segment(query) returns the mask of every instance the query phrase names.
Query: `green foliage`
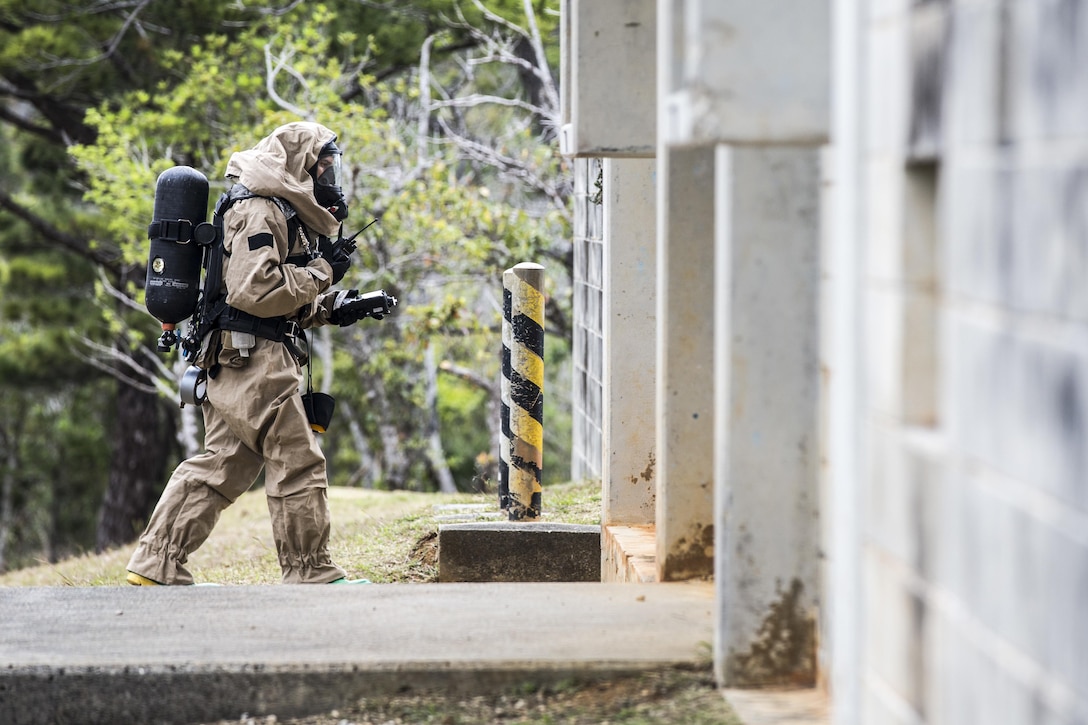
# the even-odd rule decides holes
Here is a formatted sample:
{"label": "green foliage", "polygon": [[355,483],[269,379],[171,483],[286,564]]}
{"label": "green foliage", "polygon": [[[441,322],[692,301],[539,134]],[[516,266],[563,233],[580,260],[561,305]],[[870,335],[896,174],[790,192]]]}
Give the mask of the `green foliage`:
{"label": "green foliage", "polygon": [[[127,355],[153,343],[160,325],[142,310],[142,284],[156,177],[180,163],[201,170],[211,181],[211,203],[226,186],[223,174],[229,154],[253,145],[277,125],[305,117],[335,129],[344,152],[351,209],[348,232],[380,218],[363,236],[344,287],[384,288],[402,300],[396,315],[330,333],[335,346],[330,371],[318,364],[314,380],[326,380],[338,403],[334,426],[323,441],[333,483],[433,491],[437,476],[428,455],[429,393],[437,385],[437,411],[447,462],[462,490],[472,490],[490,456],[488,388],[497,389],[503,270],[524,260],[548,265],[548,294],[559,319],[569,318],[569,223],[562,158],[540,132],[541,121],[523,106],[488,104],[431,110],[422,126],[418,66],[422,44],[431,36],[432,102],[451,94],[529,98],[517,68],[499,63],[469,64],[467,56],[527,25],[521,0],[489,0],[487,12],[460,0],[421,0],[377,6],[345,0],[291,4],[271,14],[256,3],[153,3],[122,11],[81,2],[0,0],[0,77],[34,103],[29,127],[0,123],[0,190],[50,224],[52,237],[0,206],[0,373],[5,384],[40,386],[51,395],[69,379],[94,381],[84,405],[110,411],[110,385],[89,365],[87,339]],[[546,476],[563,476],[569,467],[569,382],[562,379],[569,354],[569,331],[549,325]],[[557,65],[557,1],[533,0],[550,64]],[[59,431],[60,420],[40,417],[33,434],[80,448],[83,444]],[[468,369],[478,383],[450,376],[450,369]],[[439,364],[437,379],[426,363],[429,350]]]}
{"label": "green foliage", "polygon": [[481,479],[481,471],[495,454],[489,432],[489,413],[487,396],[483,390],[469,385],[456,378],[444,376],[439,379],[439,414],[443,424],[443,439],[447,452],[447,460],[454,478],[462,489],[477,491],[489,490],[488,482]]}

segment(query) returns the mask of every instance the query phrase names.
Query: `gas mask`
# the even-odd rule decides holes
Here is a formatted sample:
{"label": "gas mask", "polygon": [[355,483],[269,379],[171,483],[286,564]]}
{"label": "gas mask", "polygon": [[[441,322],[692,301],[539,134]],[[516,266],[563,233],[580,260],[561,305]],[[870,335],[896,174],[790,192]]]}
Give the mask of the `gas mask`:
{"label": "gas mask", "polygon": [[309,172],[314,181],[314,195],[317,202],[331,213],[337,221],[343,221],[348,215],[348,205],[342,191],[342,153],[333,140],[326,143],[320,151],[318,160]]}

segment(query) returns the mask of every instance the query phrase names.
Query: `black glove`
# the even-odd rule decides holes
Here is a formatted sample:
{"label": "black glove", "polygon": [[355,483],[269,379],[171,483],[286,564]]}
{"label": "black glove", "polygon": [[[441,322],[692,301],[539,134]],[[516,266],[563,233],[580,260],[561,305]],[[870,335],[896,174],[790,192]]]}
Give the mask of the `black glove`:
{"label": "black glove", "polygon": [[351,265],[351,257],[340,240],[334,241],[327,237],[323,237],[319,246],[319,250],[322,258],[326,260],[331,266],[333,275],[332,280],[332,284],[337,284],[342,280]]}
{"label": "black glove", "polygon": [[345,290],[336,294],[329,317],[331,323],[341,326],[348,326],[365,317],[369,317],[380,320],[398,304],[397,298],[387,294],[382,290],[360,294],[358,290]]}

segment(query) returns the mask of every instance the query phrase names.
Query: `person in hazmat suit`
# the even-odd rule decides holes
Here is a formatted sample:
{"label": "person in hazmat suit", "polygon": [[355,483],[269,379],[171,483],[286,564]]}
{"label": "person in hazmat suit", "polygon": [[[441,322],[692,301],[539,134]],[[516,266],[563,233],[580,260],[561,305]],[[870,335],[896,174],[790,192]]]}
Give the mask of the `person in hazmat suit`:
{"label": "person in hazmat suit", "polygon": [[347,581],[345,570],[332,561],[329,550],[330,521],[325,458],[315,439],[300,392],[304,352],[299,330],[323,324],[349,325],[365,315],[351,308],[358,291],[330,291],[350,267],[350,255],[331,241],[348,211],[340,183],[341,155],[334,132],[315,122],[293,122],[276,129],[253,148],[231,155],[225,174],[233,183],[223,215],[222,305],[195,362],[207,372],[206,398],[201,406],[205,424],[204,452],[182,462],[174,471],[127,566],[127,580],[136,585],[194,583],[186,565],[188,557],[208,538],[222,511],[252,486],[263,467],[268,510],[284,583],[338,583]]}

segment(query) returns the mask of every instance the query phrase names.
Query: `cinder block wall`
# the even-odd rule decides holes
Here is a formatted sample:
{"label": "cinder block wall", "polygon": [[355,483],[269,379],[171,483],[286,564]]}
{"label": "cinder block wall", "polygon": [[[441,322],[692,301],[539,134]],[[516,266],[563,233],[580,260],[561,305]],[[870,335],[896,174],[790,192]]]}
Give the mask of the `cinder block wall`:
{"label": "cinder block wall", "polygon": [[866,96],[863,226],[867,253],[863,293],[866,311],[863,433],[867,475],[862,486],[862,660],[859,667],[861,723],[1088,723],[1088,378],[1088,63],[1088,5],[1083,2],[897,2],[865,4]]}
{"label": "cinder block wall", "polygon": [[574,301],[572,422],[571,480],[600,479],[602,472],[602,390],[603,368],[603,208],[599,184],[602,166],[601,159],[574,158],[574,270],[573,289]]}

